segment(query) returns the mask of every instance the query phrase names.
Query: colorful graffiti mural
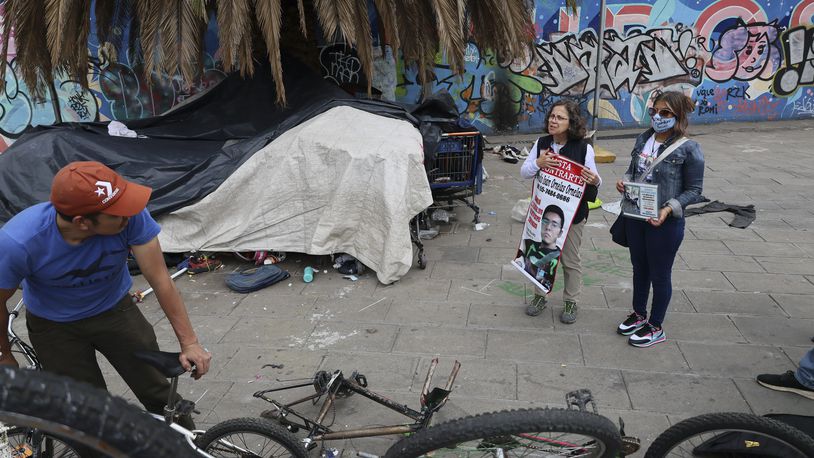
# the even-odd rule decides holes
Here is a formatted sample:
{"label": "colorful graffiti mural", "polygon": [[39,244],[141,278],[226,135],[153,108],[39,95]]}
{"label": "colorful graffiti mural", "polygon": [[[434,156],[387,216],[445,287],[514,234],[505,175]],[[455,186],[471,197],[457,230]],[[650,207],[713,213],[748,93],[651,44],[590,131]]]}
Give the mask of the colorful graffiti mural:
{"label": "colorful graffiti mural", "polygon": [[[28,126],[49,125],[59,122],[79,122],[134,119],[156,116],[167,111],[192,96],[206,90],[225,78],[225,74],[218,68],[214,54],[217,47],[217,34],[213,19],[205,36],[206,51],[202,78],[189,84],[176,76],[154,73],[150,76],[152,84],[145,77],[141,60],[127,49],[128,30],[113,29],[113,40],[123,44],[117,48],[109,42],[99,43],[94,32],[89,38],[90,65],[88,69],[87,90],[77,81],[69,79],[63,75],[57,75],[54,86],[45,95],[44,100],[35,101],[29,89],[18,76],[14,63],[16,52],[13,32],[10,39],[8,59],[11,65],[5,79],[6,83],[5,91],[0,94],[0,152],[4,151]],[[0,18],[4,17],[5,12],[0,4]],[[95,22],[92,17],[91,30],[95,31]]]}
{"label": "colorful graffiti mural", "polygon": [[[600,107],[599,126],[605,128],[641,126],[649,122],[646,109],[653,91],[680,90],[693,97],[697,105],[695,122],[772,120],[814,117],[812,91],[814,81],[814,0],[785,1],[771,0],[637,0],[609,0],[604,12],[607,28],[603,38],[602,62],[599,66]],[[546,109],[558,96],[576,97],[587,111],[591,110],[597,74],[596,65],[600,16],[598,1],[584,1],[575,16],[551,2],[537,0],[535,12],[536,43],[525,59],[508,62],[471,42],[467,47],[466,74],[462,77],[452,75],[447,64],[438,58],[430,91],[449,91],[456,101],[459,111],[485,132],[493,132],[503,124],[520,133],[542,130]],[[408,68],[400,76],[396,95],[400,101],[415,102],[420,98],[424,88],[416,82],[415,71]],[[494,117],[497,112],[512,114],[512,122]]]}

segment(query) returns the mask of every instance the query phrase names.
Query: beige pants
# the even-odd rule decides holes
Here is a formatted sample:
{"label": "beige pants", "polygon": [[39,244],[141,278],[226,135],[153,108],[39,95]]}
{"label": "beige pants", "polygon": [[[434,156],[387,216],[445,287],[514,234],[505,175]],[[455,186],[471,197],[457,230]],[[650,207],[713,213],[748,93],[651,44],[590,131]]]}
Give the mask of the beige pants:
{"label": "beige pants", "polygon": [[[583,220],[581,223],[572,225],[569,230],[566,240],[561,253],[560,262],[558,269],[564,276],[564,283],[563,300],[577,302],[583,285],[582,278],[581,260],[580,251],[584,228],[587,220]],[[536,289],[536,294],[543,295],[543,291]]]}

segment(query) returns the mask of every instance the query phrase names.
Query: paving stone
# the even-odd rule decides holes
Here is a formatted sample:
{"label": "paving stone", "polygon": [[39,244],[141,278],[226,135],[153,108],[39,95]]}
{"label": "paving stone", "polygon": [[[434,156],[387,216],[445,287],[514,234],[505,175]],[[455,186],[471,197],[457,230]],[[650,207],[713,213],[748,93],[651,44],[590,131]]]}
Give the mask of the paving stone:
{"label": "paving stone", "polygon": [[751,378],[745,379],[735,379],[735,384],[755,414],[760,415],[764,415],[770,413],[779,413],[811,416],[811,401],[796,394],[774,391],[759,385],[754,379],[761,371],[757,371]]}
{"label": "paving stone", "polygon": [[[764,239],[754,231],[750,229],[741,229],[728,227],[719,229],[708,227],[702,228],[690,229],[695,236],[700,240],[730,240],[753,241],[763,241]],[[775,242],[779,240],[771,240]]]}
{"label": "paving stone", "polygon": [[679,254],[688,253],[699,252],[707,254],[731,254],[732,252],[724,242],[719,240],[694,240],[685,238],[679,249]]}
{"label": "paving stone", "polygon": [[803,276],[798,275],[776,274],[767,274],[727,272],[726,277],[735,287],[739,291],[747,291],[771,293],[812,294],[814,294],[814,285]]}
{"label": "paving stone", "polygon": [[410,275],[409,274],[396,282],[386,285],[378,284],[373,294],[373,298],[387,297],[393,299],[409,297],[414,300],[421,300],[442,301],[447,299],[450,290],[451,280],[444,279],[442,280],[426,278]]}
{"label": "paving stone", "polygon": [[[329,274],[316,274],[313,282],[305,284],[301,294],[306,295],[314,295],[325,296],[333,298],[343,298],[349,296],[364,297],[371,297],[378,284],[375,274],[368,270],[357,276],[359,281],[353,281],[343,278],[339,271],[328,270]],[[288,280],[296,285],[296,280]]]}
{"label": "paving stone", "polygon": [[[579,305],[594,308],[607,308],[607,304],[604,293],[603,288],[596,286],[583,286],[577,301]],[[555,291],[548,295],[549,303],[562,305],[563,298],[562,295],[562,291]]]}
{"label": "paving stone", "polygon": [[591,391],[598,406],[625,409],[630,409],[631,405],[623,379],[619,370],[575,366],[563,364],[551,364],[539,365],[524,364],[518,366],[518,399],[549,403],[562,403],[568,390],[563,388],[564,385],[570,386],[572,390],[586,388]]}
{"label": "paving stone", "polygon": [[681,255],[681,259],[685,262],[689,269],[695,270],[718,271],[747,272],[764,272],[764,269],[753,258],[746,256],[734,256],[730,254],[709,255],[697,253],[685,254]]}
{"label": "paving stone", "polygon": [[320,322],[303,344],[303,348],[310,350],[336,350],[387,353],[391,351],[398,330],[397,326],[375,323],[339,322]]}
{"label": "paving stone", "polygon": [[441,355],[453,357],[472,356],[482,357],[485,353],[487,331],[450,328],[436,328],[402,327],[398,335],[393,351],[401,353]]}
{"label": "paving stone", "polygon": [[743,336],[751,343],[778,345],[782,344],[791,346],[810,345],[811,331],[814,327],[814,320],[808,319],[793,319],[769,317],[732,316],[731,318]]}
{"label": "paving stone", "polygon": [[[236,318],[213,316],[190,316],[191,322],[199,341],[204,344],[216,343],[220,343],[235,325],[238,319]],[[154,328],[158,339],[168,339],[177,343],[177,339],[168,320],[164,319],[156,324]]]}
{"label": "paving stone", "polygon": [[733,286],[721,272],[685,270],[673,270],[672,277],[673,288],[688,290],[734,290]]}
{"label": "paving stone", "polygon": [[701,414],[711,412],[750,412],[749,407],[734,384],[733,380],[726,378],[714,378],[691,375],[675,374],[664,374],[622,371],[622,373],[634,408],[653,412]]}
{"label": "paving stone", "polygon": [[485,279],[489,280],[499,278],[501,268],[500,264],[472,263],[467,264],[447,262],[436,262],[431,274],[431,278],[436,279],[461,279],[465,280],[474,279]]}
{"label": "paving stone", "polygon": [[507,331],[497,330],[490,330],[488,333],[486,349],[486,359],[508,359],[520,362],[531,362],[535,363],[544,362],[564,363],[569,365],[583,365],[583,359],[579,337],[574,334],[546,332]]}
{"label": "paving stone", "polygon": [[[609,307],[613,309],[626,311],[618,321],[620,321],[628,314],[632,311],[632,287],[625,288],[603,287],[603,288]],[[672,297],[669,306],[669,311],[674,311],[691,313],[696,311],[692,304],[686,296],[689,292],[680,289],[676,289],[674,284]],[[652,297],[647,301],[650,304]]]}
{"label": "paving stone", "polygon": [[767,257],[759,257],[755,259],[767,272],[787,274],[814,275],[814,259],[810,258]]}
{"label": "paving stone", "polygon": [[249,317],[249,318],[236,318],[233,328],[221,338],[221,343],[238,343],[267,345],[271,347],[301,347],[310,333],[314,329],[315,325],[309,321],[302,319],[281,320],[276,319]]}
{"label": "paving stone", "polygon": [[497,263],[506,263],[514,259],[517,252],[517,247],[504,248],[488,247],[480,247],[477,261],[479,262],[492,264]]}
{"label": "paving stone", "polygon": [[814,318],[814,302],[810,296],[804,295],[798,295],[774,293],[770,295],[780,304],[784,311],[794,318]]}
{"label": "paving stone", "polygon": [[491,304],[505,306],[522,305],[524,302],[524,296],[530,300],[534,294],[534,290],[528,281],[524,282],[505,281],[497,279],[481,280],[453,280],[449,292],[448,300],[451,302],[462,303],[470,303]]}
{"label": "paving stone", "polygon": [[756,370],[765,373],[782,373],[789,369],[790,360],[783,351],[776,347],[772,346],[737,344],[732,345],[714,343],[678,342],[679,347],[690,365],[691,370],[699,374],[720,377],[738,377],[747,378],[754,377]]}
{"label": "paving stone", "polygon": [[425,249],[425,254],[428,260],[461,263],[471,263],[478,262],[479,248],[475,247],[457,246],[438,246],[431,249]]}
{"label": "paving stone", "polygon": [[467,232],[465,233],[441,233],[433,239],[421,241],[424,243],[426,252],[439,247],[464,247],[469,246],[469,244],[471,233]]}
{"label": "paving stone", "polygon": [[508,226],[501,228],[496,228],[491,226],[481,231],[473,232],[470,239],[469,246],[473,247],[504,248],[518,248],[520,241],[519,237],[511,234],[511,228]]}
{"label": "paving stone", "polygon": [[713,315],[697,313],[683,313],[677,312],[667,314],[664,325],[668,338],[681,341],[717,341],[729,343],[746,343],[745,339],[726,315]]}
{"label": "paving stone", "polygon": [[[183,294],[183,299],[189,315],[206,315],[211,316],[228,314],[231,310],[235,309],[245,296],[236,293],[228,292],[195,292],[189,291]],[[144,307],[143,311],[152,310],[160,311],[160,307],[154,297],[149,306]]]}
{"label": "paving stone", "polygon": [[759,242],[747,241],[730,241],[728,240],[723,242],[734,254],[746,256],[768,256],[799,257],[806,255],[799,247],[792,243],[774,242],[767,242],[763,241]]}
{"label": "paving stone", "polygon": [[360,323],[376,323],[385,321],[385,317],[394,299],[384,296],[379,298],[369,297],[335,299],[322,297],[318,298],[315,304],[305,311],[305,318],[313,322],[320,321],[324,322],[337,321]]}
{"label": "paving stone", "polygon": [[[264,346],[242,345],[238,350],[218,372],[209,374],[205,377],[211,376],[216,380],[226,380],[242,385],[247,385],[255,391],[273,387],[278,384],[277,379],[283,380],[313,377],[323,359],[324,353],[292,349],[270,349]],[[265,404],[262,400],[257,400],[261,405]],[[266,366],[272,364],[279,367]]]}
{"label": "paving stone", "polygon": [[[778,230],[773,229],[769,230],[756,230],[756,232],[764,239],[771,242],[789,242],[814,243],[814,231],[786,230]],[[782,205],[786,208],[793,208],[788,206],[790,202],[784,201]],[[805,208],[809,208],[808,207],[804,201]]]}
{"label": "paving stone", "polygon": [[782,346],[781,348],[784,352],[794,364],[794,368],[788,367],[786,370],[793,370],[797,367],[799,367],[799,363],[805,354],[806,355],[811,349],[811,347],[803,346]]}
{"label": "paving stone", "polygon": [[624,410],[608,408],[604,408],[599,411],[599,414],[611,419],[617,426],[620,418],[624,421],[626,435],[638,438],[641,442],[641,446],[638,452],[631,456],[642,457],[648,448],[658,436],[671,426],[667,415],[663,413],[651,412],[640,410]]}
{"label": "paving stone", "polygon": [[549,330],[553,329],[551,314],[551,306],[540,315],[536,317],[531,317],[525,314],[526,306],[522,304],[510,306],[501,306],[486,304],[471,304],[468,320],[468,326],[474,328],[505,329]]}
{"label": "paving stone", "polygon": [[[461,367],[453,386],[453,396],[458,397],[470,397],[505,400],[517,400],[517,365],[513,362],[500,359],[492,360],[461,358]],[[447,382],[454,361],[450,358],[444,358],[439,360],[431,385],[443,387]],[[431,358],[422,358],[417,373],[416,382],[411,390],[420,394],[422,384],[427,372]]]}
{"label": "paving stone", "polygon": [[586,365],[591,366],[618,369],[644,370],[658,372],[678,372],[683,373],[688,370],[688,366],[674,341],[670,340],[647,349],[636,348],[627,344],[627,337],[613,333],[613,335],[581,335],[581,341]]}
{"label": "paving stone", "polygon": [[470,304],[455,303],[444,301],[416,301],[408,299],[396,299],[391,306],[385,318],[386,323],[413,325],[466,327]]}
{"label": "paving stone", "polygon": [[277,318],[280,319],[290,319],[303,317],[307,311],[311,309],[318,298],[299,295],[271,295],[256,292],[245,295],[242,299],[229,313],[230,316]]}
{"label": "paving stone", "polygon": [[784,312],[775,302],[770,295],[762,293],[721,292],[709,291],[686,291],[686,294],[697,311],[701,313],[712,313],[746,315],[775,316],[785,316]]}

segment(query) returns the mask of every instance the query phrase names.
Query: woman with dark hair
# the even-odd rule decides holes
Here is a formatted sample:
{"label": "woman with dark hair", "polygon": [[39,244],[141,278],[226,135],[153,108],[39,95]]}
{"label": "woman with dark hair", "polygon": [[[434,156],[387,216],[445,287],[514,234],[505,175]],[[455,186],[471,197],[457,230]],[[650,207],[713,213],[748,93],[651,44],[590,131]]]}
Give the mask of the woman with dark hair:
{"label": "woman with dark hair", "polygon": [[[658,217],[645,220],[625,218],[625,228],[633,271],[633,311],[617,328],[618,333],[629,337],[629,344],[639,347],[648,347],[667,340],[662,326],[672,294],[671,273],[674,260],[684,236],[684,209],[701,198],[704,170],[704,158],[699,145],[688,139],[657,163],[659,156],[686,135],[689,114],[694,112],[695,107],[692,100],[680,92],[669,91],[655,97],[653,107],[649,109],[652,127],[638,136],[631,154],[631,159],[624,181],[635,181],[658,185]],[[647,302],[651,285],[654,291],[649,319],[647,312]],[[617,191],[624,194],[623,179],[616,182]]]}
{"label": "woman with dark hair", "polygon": [[[582,277],[580,251],[583,230],[588,214],[588,203],[596,198],[601,179],[596,169],[594,149],[584,139],[586,134],[585,121],[576,102],[566,99],[561,99],[553,104],[546,117],[548,135],[539,138],[532,147],[530,153],[521,168],[521,176],[526,179],[532,179],[542,169],[559,165],[558,157],[564,157],[574,162],[584,165],[582,177],[586,182],[587,186],[571,224],[563,246],[560,261],[564,274],[563,309],[560,316],[561,322],[568,324],[576,322],[578,300],[582,286]],[[526,311],[529,316],[538,316],[545,308],[547,303],[546,292],[538,289]]]}

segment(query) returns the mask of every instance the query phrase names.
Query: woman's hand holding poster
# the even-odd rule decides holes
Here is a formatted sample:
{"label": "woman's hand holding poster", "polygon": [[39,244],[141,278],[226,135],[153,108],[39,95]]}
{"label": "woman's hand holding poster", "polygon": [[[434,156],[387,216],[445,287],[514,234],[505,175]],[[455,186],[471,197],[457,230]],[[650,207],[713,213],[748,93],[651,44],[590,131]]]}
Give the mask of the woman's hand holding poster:
{"label": "woman's hand holding poster", "polygon": [[563,244],[586,187],[586,183],[581,177],[583,166],[558,155],[559,166],[540,169],[534,180],[532,187],[532,196],[517,254],[512,264],[540,289],[546,293],[552,290]]}

